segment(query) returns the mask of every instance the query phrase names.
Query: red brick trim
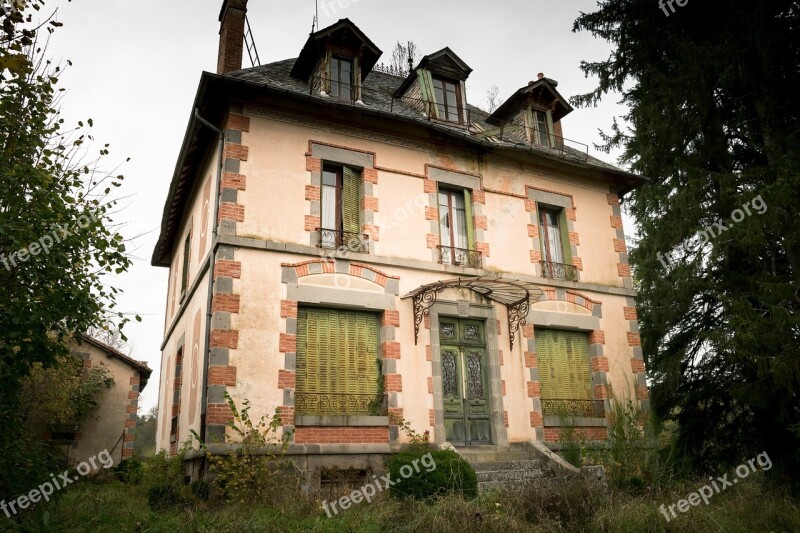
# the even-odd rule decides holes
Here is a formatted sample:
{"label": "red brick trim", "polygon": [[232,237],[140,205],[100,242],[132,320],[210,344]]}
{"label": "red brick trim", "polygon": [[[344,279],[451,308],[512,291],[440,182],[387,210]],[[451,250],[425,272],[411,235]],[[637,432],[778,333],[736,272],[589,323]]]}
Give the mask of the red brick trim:
{"label": "red brick trim", "polygon": [[296,386],[296,373],[293,371],[279,370],[278,381],[278,388],[283,389],[294,389]]}
{"label": "red brick trim", "polygon": [[538,355],[533,352],[524,352],[525,362],[525,368],[538,368]]}
{"label": "red brick trim", "polygon": [[604,330],[595,330],[588,336],[588,344],[605,344]]}
{"label": "red brick trim", "polygon": [[629,307],[627,306],[623,308],[624,319],[627,320],[638,320],[638,316],[636,307]]}
{"label": "red brick trim", "polygon": [[399,342],[388,341],[381,344],[381,354],[384,359],[401,359],[401,346]]}
{"label": "red brick trim", "polygon": [[237,279],[241,279],[241,262],[228,260],[216,260],[214,274],[215,279],[219,277],[228,277]]}
{"label": "red brick trim", "polygon": [[247,161],[249,156],[249,147],[240,144],[232,143],[227,143],[225,149],[225,158],[232,159],[236,159],[242,161]]}
{"label": "red brick trim", "polygon": [[279,338],[279,352],[284,353],[292,353],[296,352],[297,336],[283,333],[280,333]]}
{"label": "red brick trim", "polygon": [[[572,428],[577,435],[587,440],[594,441],[603,441],[608,439],[608,431],[606,427],[579,427],[577,428]],[[562,432],[568,428],[554,427],[544,427],[544,440],[547,442],[559,442],[562,436]]]}
{"label": "red brick trim", "polygon": [[210,347],[213,348],[217,347],[222,348],[237,349],[238,343],[238,331],[234,330],[212,330],[210,337]]}
{"label": "red brick trim", "polygon": [[226,424],[234,420],[233,414],[227,404],[208,404],[206,412],[206,424]]}
{"label": "red brick trim", "polygon": [[213,385],[236,386],[237,368],[230,366],[208,366],[208,384]]}
{"label": "red brick trim", "polygon": [[389,440],[389,427],[310,427],[304,426],[295,428],[294,439],[295,443],[302,444],[335,444],[358,443],[362,444],[377,443],[387,443]]}
{"label": "red brick trim", "polygon": [[239,313],[240,305],[240,295],[236,294],[226,294],[218,293],[212,297],[212,312],[218,312]]}
{"label": "red brick trim", "polygon": [[281,318],[297,318],[298,314],[298,302],[294,301],[282,300],[281,302],[280,315]]}
{"label": "red brick trim", "polygon": [[607,357],[596,357],[591,359],[591,367],[593,372],[609,372],[609,361]]}
{"label": "red brick trim", "polygon": [[246,132],[250,132],[250,117],[233,113],[229,113],[226,125],[224,129],[236,130]]}
{"label": "red brick trim", "polygon": [[385,388],[386,392],[402,392],[402,374],[387,374],[384,376],[385,382]]}
{"label": "red brick trim", "polygon": [[640,335],[639,333],[631,332],[627,332],[627,339],[628,345],[634,347],[641,346],[641,340]]}
{"label": "red brick trim", "polygon": [[245,207],[244,206],[228,202],[224,202],[220,204],[220,209],[218,215],[218,223],[223,220],[232,220],[238,222],[244,222]]}
{"label": "red brick trim", "polygon": [[246,190],[246,176],[239,174],[229,173],[225,173],[222,178],[222,187],[223,189],[227,188],[232,189],[242,190],[242,191]]}

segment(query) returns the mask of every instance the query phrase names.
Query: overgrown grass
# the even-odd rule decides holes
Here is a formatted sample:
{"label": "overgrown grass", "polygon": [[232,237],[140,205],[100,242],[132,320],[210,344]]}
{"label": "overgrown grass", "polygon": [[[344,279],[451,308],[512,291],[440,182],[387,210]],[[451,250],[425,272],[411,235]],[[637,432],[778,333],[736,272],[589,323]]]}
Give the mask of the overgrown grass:
{"label": "overgrown grass", "polygon": [[488,493],[470,501],[450,495],[431,503],[382,498],[372,503],[361,503],[328,519],[318,501],[297,497],[268,505],[255,502],[234,505],[198,500],[187,505],[156,512],[147,503],[147,485],[126,485],[110,476],[103,480],[85,481],[66,489],[55,502],[28,513],[19,525],[3,517],[0,528],[23,531],[173,532],[205,531],[366,532],[397,532],[428,531],[454,533],[502,531],[506,533],[524,532],[603,531],[657,532],[710,531],[740,532],[759,531],[789,532],[800,531],[800,505],[780,489],[769,488],[761,475],[754,475],[712,498],[708,506],[695,507],[668,523],[659,511],[659,505],[671,505],[706,482],[702,479],[678,483],[637,495],[613,488],[603,493],[592,493],[580,483],[558,488],[514,493]]}

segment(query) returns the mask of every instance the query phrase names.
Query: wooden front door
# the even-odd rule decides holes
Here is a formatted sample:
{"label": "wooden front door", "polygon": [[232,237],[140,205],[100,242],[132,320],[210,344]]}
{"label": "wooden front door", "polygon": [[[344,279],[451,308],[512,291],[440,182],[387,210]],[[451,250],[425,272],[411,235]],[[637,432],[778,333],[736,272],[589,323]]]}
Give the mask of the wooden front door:
{"label": "wooden front door", "polygon": [[442,372],[443,410],[447,441],[455,445],[482,445],[491,444],[491,409],[484,322],[480,321],[440,317],[440,337]]}

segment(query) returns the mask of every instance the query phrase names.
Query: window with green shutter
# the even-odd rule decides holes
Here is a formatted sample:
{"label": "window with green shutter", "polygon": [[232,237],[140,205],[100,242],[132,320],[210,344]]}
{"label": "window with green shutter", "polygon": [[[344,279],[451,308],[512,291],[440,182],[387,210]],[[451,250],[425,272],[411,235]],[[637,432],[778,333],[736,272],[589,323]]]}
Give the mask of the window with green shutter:
{"label": "window with green shutter", "polygon": [[378,360],[379,320],[377,314],[345,310],[313,308],[300,308],[298,312],[297,333],[296,388],[296,408],[298,414],[370,414],[380,391],[379,382],[380,373]]}
{"label": "window with green shutter", "polygon": [[321,199],[321,225],[320,246],[324,248],[336,248],[344,244],[349,244],[352,239],[357,239],[360,234],[361,227],[360,212],[360,195],[361,171],[345,166],[325,165],[322,176]]}
{"label": "window with green shutter", "polygon": [[547,278],[571,281],[577,281],[577,270],[572,263],[571,244],[569,238],[569,227],[566,212],[563,208],[555,208],[542,205],[538,206],[540,229],[539,234],[543,268],[542,275]]}
{"label": "window with green shutter", "polygon": [[536,334],[536,342],[542,399],[587,400],[593,400],[593,391],[592,387],[587,335],[585,333],[555,330],[537,329]]}

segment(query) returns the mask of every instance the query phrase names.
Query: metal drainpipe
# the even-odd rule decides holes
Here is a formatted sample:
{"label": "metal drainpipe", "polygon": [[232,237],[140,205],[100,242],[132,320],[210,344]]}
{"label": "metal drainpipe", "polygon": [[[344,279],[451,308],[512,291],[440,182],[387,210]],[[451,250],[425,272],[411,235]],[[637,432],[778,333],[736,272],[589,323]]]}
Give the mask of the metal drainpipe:
{"label": "metal drainpipe", "polygon": [[207,312],[205,332],[205,352],[203,366],[203,385],[201,393],[201,420],[200,437],[205,443],[206,435],[206,410],[208,379],[208,371],[210,360],[210,338],[212,315],[212,305],[214,278],[214,259],[218,245],[217,238],[217,221],[224,161],[224,147],[225,141],[224,132],[199,115],[199,109],[195,108],[194,117],[199,123],[215,132],[219,135],[219,165],[218,165],[214,200],[213,204],[212,231],[212,237],[208,271],[209,279],[207,298]]}

